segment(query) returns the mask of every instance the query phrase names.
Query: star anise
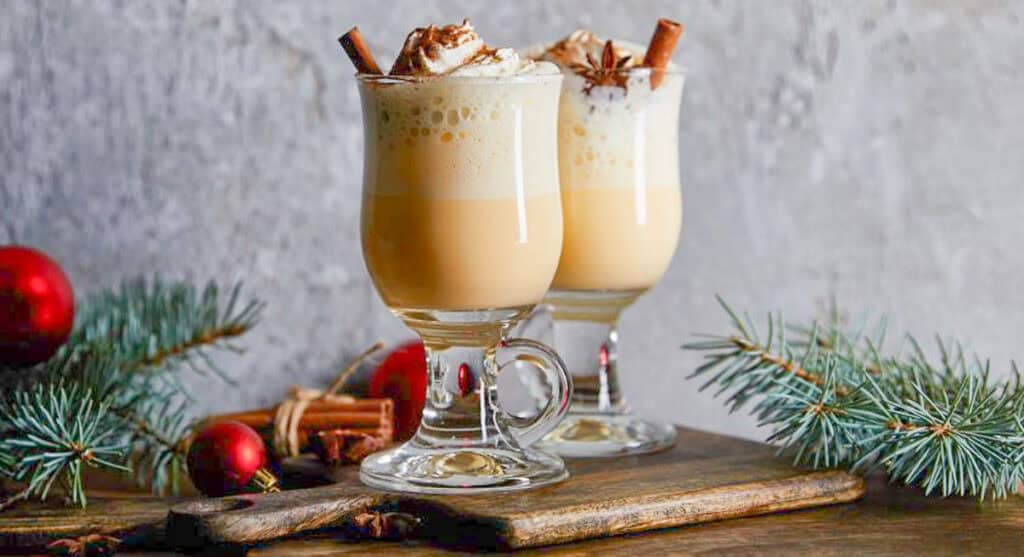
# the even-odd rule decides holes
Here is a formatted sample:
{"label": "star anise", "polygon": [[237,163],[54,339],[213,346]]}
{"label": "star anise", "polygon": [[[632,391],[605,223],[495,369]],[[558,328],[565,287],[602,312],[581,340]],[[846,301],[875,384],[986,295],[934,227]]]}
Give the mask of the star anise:
{"label": "star anise", "polygon": [[627,89],[628,73],[624,71],[631,60],[631,55],[626,55],[620,58],[616,58],[613,41],[609,39],[605,43],[600,61],[595,60],[588,51],[586,55],[587,64],[575,63],[570,66],[573,71],[587,80],[584,91],[589,94],[594,86],[614,86]]}
{"label": "star anise", "polygon": [[367,456],[388,446],[389,441],[381,435],[374,435],[342,429],[319,431],[309,435],[310,445],[321,461],[329,466],[339,466],[345,464],[358,464]]}
{"label": "star anise", "polygon": [[91,534],[72,539],[60,539],[47,545],[48,552],[52,555],[62,555],[73,557],[110,556],[114,555],[121,540],[110,536],[95,534]]}
{"label": "star anise", "polygon": [[355,516],[352,520],[348,533],[351,537],[359,539],[385,539],[398,540],[410,537],[414,530],[420,526],[421,520],[417,517],[409,514],[398,512],[386,512],[368,511]]}

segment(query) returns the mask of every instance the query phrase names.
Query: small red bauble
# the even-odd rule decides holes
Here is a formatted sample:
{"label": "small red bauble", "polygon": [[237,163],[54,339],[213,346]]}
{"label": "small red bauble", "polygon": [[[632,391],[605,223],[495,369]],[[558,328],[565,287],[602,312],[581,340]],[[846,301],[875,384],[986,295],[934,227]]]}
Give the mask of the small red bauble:
{"label": "small red bauble", "polygon": [[259,434],[250,427],[237,421],[226,420],[212,423],[199,431],[193,439],[188,453],[187,462],[189,475],[196,488],[205,495],[217,497],[241,492],[250,486],[265,491],[276,491],[276,479],[265,467],[267,463],[267,452],[265,444]]}
{"label": "small red bauble", "polygon": [[66,275],[56,262],[40,251],[22,246],[0,246],[0,364],[17,365],[28,365],[42,362],[51,357],[66,340],[72,328],[74,317],[74,297],[71,284]]}
{"label": "small red bauble", "polygon": [[426,356],[422,342],[412,342],[399,347],[388,355],[374,371],[369,388],[369,396],[377,398],[391,398],[395,404],[396,439],[403,442],[414,435],[419,426],[426,397],[427,383]]}
{"label": "small red bauble", "polygon": [[457,381],[461,397],[465,397],[472,393],[475,385],[475,380],[467,363],[461,363],[458,369]]}

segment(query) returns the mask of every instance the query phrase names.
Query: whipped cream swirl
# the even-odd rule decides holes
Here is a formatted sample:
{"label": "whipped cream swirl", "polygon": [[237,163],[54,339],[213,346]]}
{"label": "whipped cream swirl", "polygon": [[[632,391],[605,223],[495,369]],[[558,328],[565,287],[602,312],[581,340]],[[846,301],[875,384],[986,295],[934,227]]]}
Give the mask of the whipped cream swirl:
{"label": "whipped cream swirl", "polygon": [[[571,33],[568,37],[551,44],[538,54],[533,55],[534,59],[549,61],[564,67],[589,64],[588,57],[596,62],[601,60],[606,41],[597,37],[589,30],[581,29]],[[629,60],[623,68],[635,67],[643,62],[643,51],[639,46],[616,40],[613,44],[613,50],[616,60],[629,56]]]}
{"label": "whipped cream swirl", "polygon": [[445,75],[458,76],[502,76],[531,73],[541,69],[551,71],[530,59],[522,59],[514,49],[508,48],[495,49],[488,47],[475,31],[467,18],[461,25],[430,26],[413,30],[407,37],[400,53],[390,71],[390,75],[422,76],[420,77]]}

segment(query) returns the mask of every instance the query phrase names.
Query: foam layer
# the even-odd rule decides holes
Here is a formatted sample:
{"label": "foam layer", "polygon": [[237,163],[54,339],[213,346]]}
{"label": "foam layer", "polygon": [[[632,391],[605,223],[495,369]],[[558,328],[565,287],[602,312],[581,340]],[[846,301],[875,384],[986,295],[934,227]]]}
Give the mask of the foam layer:
{"label": "foam layer", "polygon": [[533,195],[558,192],[556,128],[560,77],[556,75],[539,78],[516,78],[512,80],[480,80],[447,78],[410,82],[364,81],[360,84],[364,111],[366,142],[365,190],[379,194],[434,197],[487,198]]}
{"label": "foam layer", "polygon": [[650,70],[639,68],[631,72],[627,88],[613,87],[588,87],[585,78],[567,72],[560,101],[559,128],[560,181],[562,189],[586,187],[596,188],[679,187],[678,150],[678,129],[679,105],[684,79],[681,74],[666,74],[658,89],[651,91],[649,84]]}

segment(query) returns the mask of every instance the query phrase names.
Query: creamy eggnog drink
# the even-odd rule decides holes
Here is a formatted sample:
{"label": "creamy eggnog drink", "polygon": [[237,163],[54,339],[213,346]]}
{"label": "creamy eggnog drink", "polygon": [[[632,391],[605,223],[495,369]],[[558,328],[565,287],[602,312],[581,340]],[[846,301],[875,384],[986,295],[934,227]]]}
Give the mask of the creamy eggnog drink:
{"label": "creamy eggnog drink", "polygon": [[[530,340],[504,338],[508,329],[544,297],[558,265],[563,233],[557,162],[557,112],[562,74],[554,64],[521,59],[515,50],[488,48],[466,21],[461,25],[415,29],[409,36],[389,75],[374,74],[377,65],[366,62],[365,47],[348,34],[341,41],[361,72],[357,77],[362,101],[365,136],[362,242],[366,266],[386,305],[423,338],[427,354],[428,392],[420,428],[412,439],[397,448],[373,454],[361,464],[362,481],[379,488],[432,493],[522,489],[559,481],[568,475],[560,458],[528,447],[553,429],[567,409],[572,385],[565,367],[551,349]],[[504,413],[497,401],[497,377],[507,366],[498,362],[526,358],[545,373],[550,396],[531,420]]]}
{"label": "creamy eggnog drink", "polygon": [[558,263],[563,231],[558,186],[556,152],[557,87],[552,87],[551,67],[517,75],[517,83],[479,76],[481,68],[463,68],[451,78],[413,82],[362,81],[362,89],[366,126],[366,160],[363,210],[363,244],[366,263],[386,304],[397,309],[427,308],[461,310],[533,306],[545,294]]}
{"label": "creamy eggnog drink", "polygon": [[567,456],[604,456],[649,452],[670,446],[676,434],[672,426],[632,418],[618,385],[615,327],[621,311],[660,279],[668,267],[677,244],[681,226],[682,206],[678,160],[678,118],[684,75],[668,62],[682,26],[662,19],[647,51],[626,42],[599,40],[591,31],[581,30],[560,41],[530,52],[535,58],[559,64],[565,75],[560,103],[558,140],[561,193],[565,233],[559,265],[546,303],[552,311],[554,344],[574,376],[575,394],[570,416],[546,440],[544,446]]}
{"label": "creamy eggnog drink", "polygon": [[683,78],[681,74],[666,75],[655,90],[650,87],[650,69],[637,66],[643,58],[643,51],[621,45],[611,51],[615,60],[627,60],[623,67],[612,70],[605,83],[594,83],[601,70],[588,66],[587,55],[595,62],[601,59],[605,44],[588,31],[578,31],[548,48],[544,56],[572,71],[567,71],[560,103],[558,149],[565,233],[562,255],[553,285],[553,289],[582,290],[645,290],[657,282],[668,267],[678,241],[682,215],[678,162],[678,117]]}

